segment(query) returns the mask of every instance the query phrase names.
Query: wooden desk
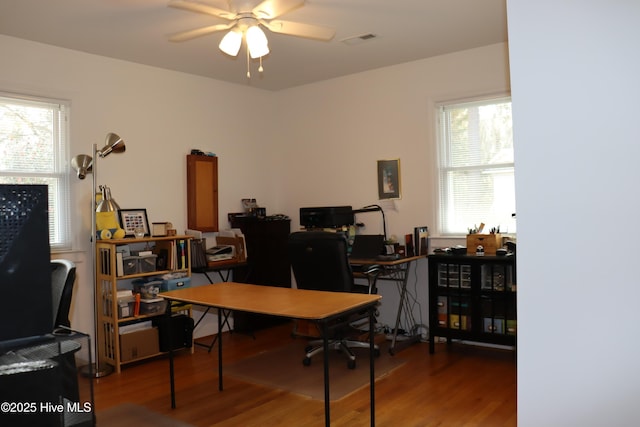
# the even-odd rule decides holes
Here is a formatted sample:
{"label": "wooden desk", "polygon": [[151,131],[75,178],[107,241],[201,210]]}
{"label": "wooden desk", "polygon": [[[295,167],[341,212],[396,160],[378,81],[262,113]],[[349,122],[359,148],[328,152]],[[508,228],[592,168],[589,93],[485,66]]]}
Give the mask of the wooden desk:
{"label": "wooden desk", "polygon": [[[382,274],[378,276],[378,280],[389,280],[400,284],[400,296],[399,305],[397,310],[395,326],[393,332],[391,345],[388,352],[393,355],[396,351],[397,337],[402,313],[405,306],[410,310],[410,305],[407,298],[407,285],[409,269],[414,262],[420,259],[426,258],[426,254],[421,256],[402,257],[395,259],[386,260],[376,259],[350,259],[349,261],[352,266],[367,265],[380,265],[384,270]],[[406,331],[410,333],[409,339],[402,341],[402,345],[408,345],[420,341],[420,335],[414,323],[411,331]],[[361,277],[356,272],[355,277]]]}
{"label": "wooden desk", "polygon": [[[375,295],[305,290],[227,282],[213,285],[208,285],[171,291],[159,295],[170,301],[195,304],[218,309],[219,319],[222,310],[236,310],[254,313],[315,321],[320,325],[323,338],[324,356],[325,425],[330,426],[329,362],[328,323],[337,318],[354,313],[365,309],[369,310],[370,330],[374,329],[375,306],[382,297]],[[371,426],[375,426],[374,359],[374,334],[370,334],[370,414]],[[175,397],[173,351],[170,351],[170,368],[171,406],[175,408]],[[223,389],[222,363],[222,340],[218,340],[219,391]],[[222,324],[218,321],[218,334],[222,334]]]}

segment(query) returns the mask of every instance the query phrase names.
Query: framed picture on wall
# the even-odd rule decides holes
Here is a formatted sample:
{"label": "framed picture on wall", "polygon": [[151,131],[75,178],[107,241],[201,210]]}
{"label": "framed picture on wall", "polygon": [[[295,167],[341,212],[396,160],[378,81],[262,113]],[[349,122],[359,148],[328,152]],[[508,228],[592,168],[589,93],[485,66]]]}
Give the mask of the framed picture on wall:
{"label": "framed picture on wall", "polygon": [[392,160],[378,160],[377,163],[378,187],[379,199],[400,199],[401,195],[400,170],[400,159],[394,159]]}
{"label": "framed picture on wall", "polygon": [[146,209],[122,209],[118,211],[121,225],[125,232],[126,237],[136,236],[136,230],[138,230],[140,234],[144,233],[143,236],[146,237],[150,236],[150,232]]}

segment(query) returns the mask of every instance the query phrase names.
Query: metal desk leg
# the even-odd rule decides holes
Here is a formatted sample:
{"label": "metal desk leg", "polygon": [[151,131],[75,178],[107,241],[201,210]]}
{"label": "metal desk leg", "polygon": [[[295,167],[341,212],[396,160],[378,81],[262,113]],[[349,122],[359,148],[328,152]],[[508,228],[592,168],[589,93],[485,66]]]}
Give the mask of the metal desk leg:
{"label": "metal desk leg", "polygon": [[[218,321],[218,337],[220,337],[218,344],[218,362],[219,384],[219,390],[222,391],[223,389],[223,383],[222,360],[222,336],[221,338],[222,330],[222,322]],[[218,308],[218,320],[220,320],[221,316],[222,309]]]}
{"label": "metal desk leg", "polygon": [[[407,295],[407,286],[410,268],[415,261],[410,261],[412,262],[407,263],[405,268],[403,272],[404,276],[402,280],[402,285],[400,295],[399,305],[397,313],[395,327],[393,332],[392,341],[389,351],[391,355],[395,354],[398,330],[400,325],[400,320],[403,309],[405,306]],[[403,341],[403,345],[407,345],[418,341],[419,337],[417,335],[412,337],[409,340]]]}
{"label": "metal desk leg", "polygon": [[400,324],[400,320],[406,296],[406,290],[408,279],[408,275],[411,262],[409,262],[406,266],[402,283],[399,305],[397,312],[395,327],[393,332],[392,341],[389,351],[390,355],[395,355],[396,336],[397,338],[398,329]]}
{"label": "metal desk leg", "polygon": [[[369,337],[369,342],[370,346],[369,350],[370,368],[370,423],[371,427],[375,427],[375,370],[374,366],[375,354],[375,334],[370,332]],[[369,330],[373,331],[375,327],[375,307],[371,306],[369,309]]]}
{"label": "metal desk leg", "polygon": [[[214,337],[209,345],[201,343],[195,342],[195,344],[203,347],[207,348],[209,353],[210,353],[217,340],[218,340],[220,335],[219,334]],[[231,328],[229,322],[229,316],[232,311],[226,310],[222,310],[223,316],[222,327],[226,324],[231,332]],[[195,323],[194,329],[201,321],[208,312],[209,308],[208,306],[206,310],[203,314],[196,324]],[[219,322],[220,324],[220,317]],[[220,309],[219,312],[220,314]]]}
{"label": "metal desk leg", "polygon": [[[176,408],[175,390],[174,375],[174,360],[172,340],[172,334],[170,333],[168,334],[169,356],[170,384],[171,402],[171,408],[174,409]],[[167,304],[166,315],[171,319],[171,301]]]}
{"label": "metal desk leg", "polygon": [[324,377],[324,388],[325,410],[325,426],[328,427],[330,426],[330,393],[329,370],[329,353],[328,332],[328,328],[327,321],[323,321],[322,324],[323,348]]}

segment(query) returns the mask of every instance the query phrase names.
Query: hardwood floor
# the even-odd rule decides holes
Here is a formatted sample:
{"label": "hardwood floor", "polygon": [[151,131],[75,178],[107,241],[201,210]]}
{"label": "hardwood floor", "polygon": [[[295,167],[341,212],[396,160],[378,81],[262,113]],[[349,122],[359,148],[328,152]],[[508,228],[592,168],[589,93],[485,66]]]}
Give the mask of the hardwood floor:
{"label": "hardwood floor", "polygon": [[[436,353],[430,356],[426,342],[404,348],[394,356],[405,359],[406,363],[376,382],[376,426],[496,426],[516,426],[516,357],[513,351],[490,349],[460,344],[436,344]],[[193,355],[184,350],[176,354],[175,364],[178,381],[176,382],[177,408],[171,410],[168,375],[168,361],[164,357],[123,368],[122,374],[115,374],[95,380],[95,409],[100,421],[100,411],[126,402],[141,405],[148,409],[196,426],[324,426],[324,405],[322,401],[316,401],[285,392],[247,383],[225,376],[225,389],[220,393],[217,388],[217,347],[210,354],[204,347],[196,346]],[[241,334],[223,334],[224,362],[227,363],[291,341],[291,325],[287,324],[256,332],[255,338]],[[330,405],[332,426],[369,426],[369,389],[366,387]]]}

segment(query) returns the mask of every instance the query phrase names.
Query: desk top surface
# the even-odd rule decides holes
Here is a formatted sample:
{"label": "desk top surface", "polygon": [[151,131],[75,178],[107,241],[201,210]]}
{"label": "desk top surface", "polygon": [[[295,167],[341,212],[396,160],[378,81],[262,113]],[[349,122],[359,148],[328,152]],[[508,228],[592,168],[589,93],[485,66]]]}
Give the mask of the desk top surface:
{"label": "desk top surface", "polygon": [[318,320],[326,319],[343,313],[373,305],[382,298],[378,295],[306,290],[226,282],[217,284],[200,286],[165,292],[159,295],[169,300],[182,302],[205,306],[299,319]]}

